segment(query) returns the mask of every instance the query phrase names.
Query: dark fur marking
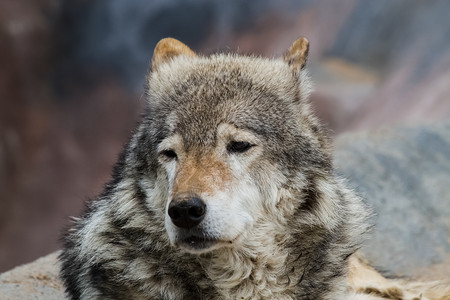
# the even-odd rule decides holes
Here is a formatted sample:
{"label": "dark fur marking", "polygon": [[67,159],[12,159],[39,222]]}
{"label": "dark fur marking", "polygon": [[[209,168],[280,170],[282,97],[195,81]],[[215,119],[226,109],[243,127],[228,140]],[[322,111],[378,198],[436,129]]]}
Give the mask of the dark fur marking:
{"label": "dark fur marking", "polygon": [[[71,259],[71,253],[67,252],[62,252],[59,258],[61,262],[61,276],[64,280],[66,293],[71,296],[71,299],[79,299],[81,295],[81,290],[80,286],[78,282],[78,271],[82,269],[83,265],[82,263],[75,259]],[[65,247],[69,247],[67,242]]]}
{"label": "dark fur marking", "polygon": [[117,277],[118,271],[104,267],[104,264],[95,264],[90,267],[90,274],[92,281],[94,287],[102,294],[104,298],[109,299],[126,299],[128,294],[123,282],[115,282],[111,280]]}
{"label": "dark fur marking", "polygon": [[145,211],[150,213],[146,205],[146,194],[142,187],[136,182],[133,184],[135,192],[135,197],[134,197],[137,201],[138,205],[142,208],[144,208],[144,212]]}
{"label": "dark fur marking", "polygon": [[129,222],[129,219],[127,218],[116,218],[112,216],[111,215],[112,223],[115,229],[119,230]]}
{"label": "dark fur marking", "polygon": [[319,197],[320,197],[319,192],[316,188],[316,185],[313,179],[307,181],[309,181],[309,183],[306,188],[303,189],[303,196],[304,194],[303,201],[298,209],[302,210],[305,210],[310,211],[314,210],[317,206]]}
{"label": "dark fur marking", "polygon": [[403,292],[399,289],[395,287],[393,287],[383,290],[378,289],[374,287],[366,287],[358,289],[358,292],[361,293],[372,295],[380,297],[387,299],[398,300],[403,300]]}

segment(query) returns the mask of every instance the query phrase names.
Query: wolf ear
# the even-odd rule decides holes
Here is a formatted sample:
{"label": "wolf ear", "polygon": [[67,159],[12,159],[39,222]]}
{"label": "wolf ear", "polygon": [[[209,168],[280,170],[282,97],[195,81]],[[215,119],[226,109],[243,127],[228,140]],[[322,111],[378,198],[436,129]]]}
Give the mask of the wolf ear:
{"label": "wolf ear", "polygon": [[284,61],[289,64],[294,71],[300,70],[305,67],[309,50],[309,41],[305,38],[301,37],[296,40],[283,56]]}
{"label": "wolf ear", "polygon": [[164,38],[158,42],[154,50],[152,61],[152,70],[156,70],[160,65],[167,62],[173,58],[180,55],[188,56],[192,57],[196,55],[190,48],[181,42],[175,39],[171,38]]}

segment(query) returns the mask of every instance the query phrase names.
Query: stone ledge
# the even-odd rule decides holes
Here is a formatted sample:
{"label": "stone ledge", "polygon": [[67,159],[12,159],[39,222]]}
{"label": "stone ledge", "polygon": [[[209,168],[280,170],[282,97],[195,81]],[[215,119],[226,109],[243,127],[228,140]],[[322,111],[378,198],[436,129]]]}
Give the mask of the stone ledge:
{"label": "stone ledge", "polygon": [[17,267],[7,272],[0,274],[0,300],[35,299],[56,300],[67,299],[64,293],[64,288],[62,283],[58,276],[59,268],[59,264],[57,258],[60,252],[61,251],[57,251],[28,264]]}

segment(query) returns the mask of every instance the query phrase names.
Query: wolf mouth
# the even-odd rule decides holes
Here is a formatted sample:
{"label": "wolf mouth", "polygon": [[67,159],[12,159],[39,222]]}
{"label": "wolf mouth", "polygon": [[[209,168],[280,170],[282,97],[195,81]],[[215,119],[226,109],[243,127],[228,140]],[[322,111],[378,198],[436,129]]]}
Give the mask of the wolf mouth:
{"label": "wolf mouth", "polygon": [[206,250],[213,247],[215,245],[221,241],[218,241],[220,240],[203,237],[195,236],[190,236],[188,237],[183,239],[178,243],[181,247],[196,251]]}

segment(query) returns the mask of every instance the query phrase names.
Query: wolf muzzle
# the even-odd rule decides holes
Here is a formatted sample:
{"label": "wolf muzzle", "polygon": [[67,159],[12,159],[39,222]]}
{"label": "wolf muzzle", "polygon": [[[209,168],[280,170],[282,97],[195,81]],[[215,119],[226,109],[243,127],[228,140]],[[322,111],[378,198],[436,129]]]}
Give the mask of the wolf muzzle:
{"label": "wolf muzzle", "polygon": [[169,205],[168,213],[174,225],[180,228],[189,229],[194,227],[201,223],[205,216],[206,212],[206,205],[203,200],[198,197],[180,197],[173,199]]}

